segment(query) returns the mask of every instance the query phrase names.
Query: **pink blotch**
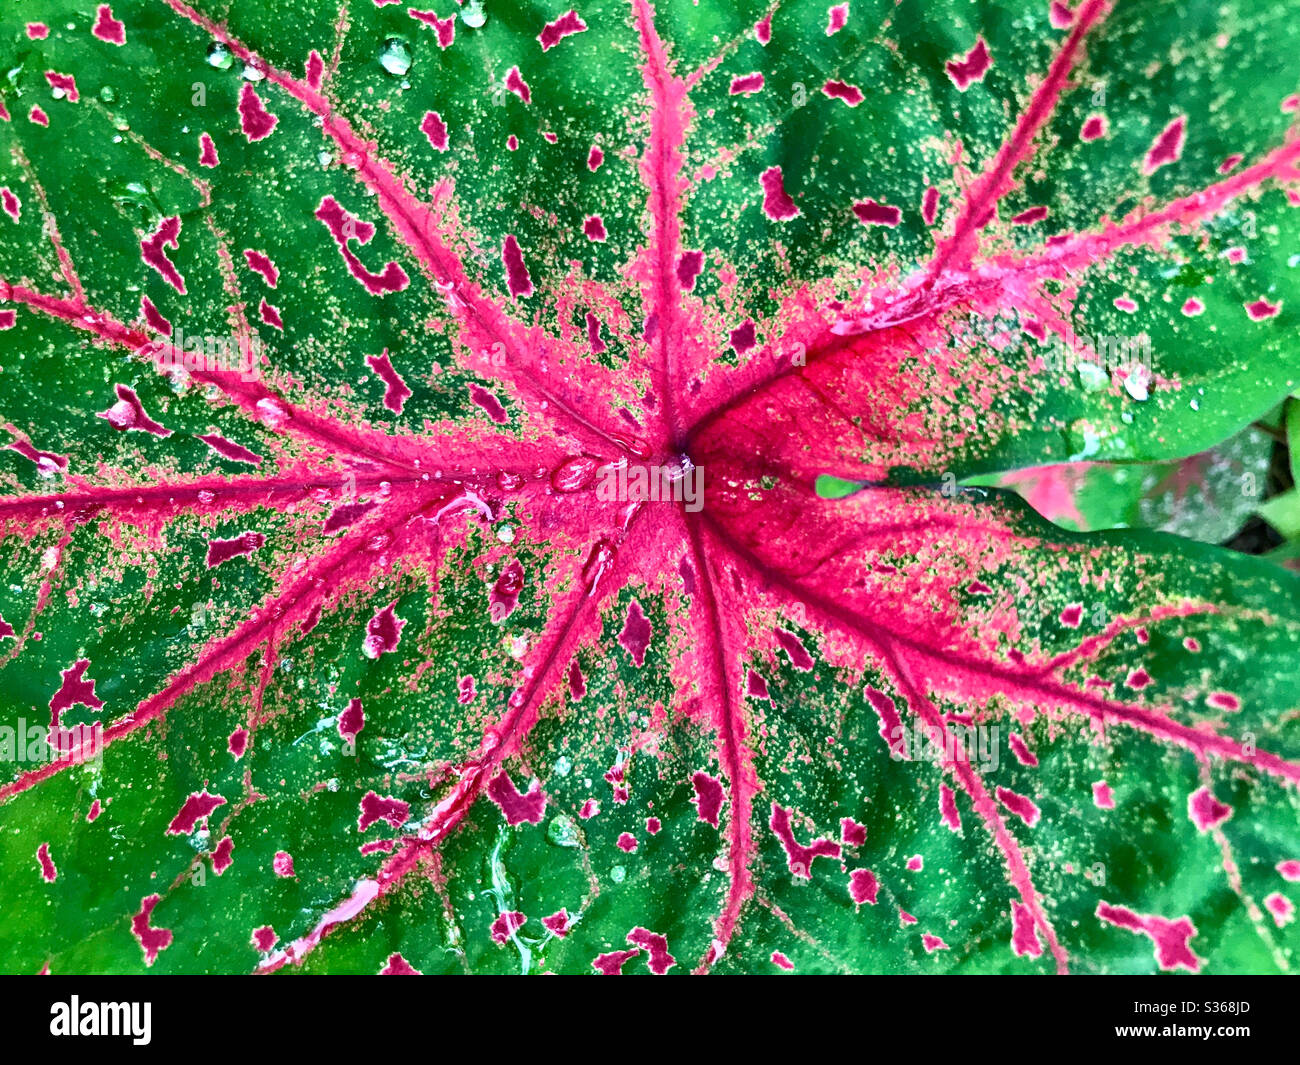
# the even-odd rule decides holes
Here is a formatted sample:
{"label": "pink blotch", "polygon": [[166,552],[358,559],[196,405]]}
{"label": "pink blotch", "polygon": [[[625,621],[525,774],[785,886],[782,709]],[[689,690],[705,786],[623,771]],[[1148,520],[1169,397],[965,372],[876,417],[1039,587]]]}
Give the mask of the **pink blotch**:
{"label": "pink blotch", "polygon": [[502,570],[489,594],[489,617],[495,623],[500,623],[508,618],[516,609],[524,583],[524,573],[521,563],[516,559],[512,559]]}
{"label": "pink blotch", "polygon": [[279,310],[276,306],[269,303],[266,299],[262,298],[259,304],[259,318],[265,324],[283,332],[284,326]]}
{"label": "pink blotch", "polygon": [[91,824],[99,817],[102,810],[100,799],[94,799],[86,815],[86,821]]}
{"label": "pink blotch", "polygon": [[206,557],[206,566],[210,569],[234,558],[251,554],[265,544],[265,535],[254,532],[246,532],[237,537],[226,539],[214,539],[209,541]]}
{"label": "pink blotch", "polygon": [[771,962],[779,968],[788,971],[793,971],[795,967],[785,954],[779,951],[773,951],[770,958]]}
{"label": "pink blotch", "polygon": [[589,347],[593,354],[599,354],[608,349],[601,336],[601,324],[598,318],[593,314],[587,313],[585,321]]}
{"label": "pink blotch", "polygon": [[48,842],[42,842],[38,847],[36,854],[38,861],[42,878],[47,882],[54,882],[57,877],[57,869],[50,855]]}
{"label": "pink blotch", "polygon": [[785,221],[796,217],[801,213],[785,189],[782,168],[778,166],[767,168],[760,176],[760,185],[763,191],[763,211],[771,219],[777,221]]}
{"label": "pink blotch", "polygon": [[909,925],[917,923],[917,918],[900,907],[899,910],[899,919],[901,925]]}
{"label": "pink blotch", "polygon": [[888,227],[896,227],[901,220],[901,210],[897,207],[879,203],[871,198],[853,204],[852,208],[853,212],[860,222],[865,225],[880,225]]}
{"label": "pink blotch", "polygon": [[66,470],[68,463],[68,457],[50,452],[36,450],[28,440],[18,440],[7,445],[7,449],[13,450],[38,466],[42,471],[49,472],[56,470]]}
{"label": "pink blotch", "polygon": [[424,133],[430,144],[436,151],[443,152],[448,150],[449,145],[448,128],[438,112],[428,111],[424,116],[419,129]]}
{"label": "pink blotch", "polygon": [[879,885],[877,879],[869,869],[855,869],[850,872],[848,889],[850,896],[855,904],[859,906],[864,904],[875,905],[877,901]]}
{"label": "pink blotch", "polygon": [[847,847],[857,847],[865,843],[867,836],[867,827],[848,817],[841,819],[841,843]]}
{"label": "pink blotch", "polygon": [[1190,950],[1189,942],[1198,932],[1187,916],[1175,920],[1153,915],[1140,915],[1126,908],[1099,902],[1095,915],[1102,921],[1151,938],[1155,947],[1155,956],[1161,970],[1169,971],[1181,967],[1197,973],[1203,961]]}
{"label": "pink blotch", "polygon": [[92,35],[104,42],[120,46],[125,45],[125,28],[123,23],[113,17],[110,5],[102,4],[97,7],[97,19],[92,29]]}
{"label": "pink blotch", "polygon": [[587,690],[585,678],[576,659],[570,662],[567,677],[570,698],[576,702],[582,700]]}
{"label": "pink blotch", "polygon": [[799,844],[794,837],[789,810],[774,803],[772,803],[769,827],[782,844],[787,856],[787,862],[791,873],[798,878],[811,879],[811,863],[818,857],[836,858],[840,856],[841,849],[838,843],[826,838],[815,839],[807,846]]}
{"label": "pink blotch", "polygon": [[959,91],[965,92],[971,84],[982,80],[992,65],[992,59],[985,41],[981,35],[970,50],[962,59],[946,61],[945,69],[950,79]]}
{"label": "pink blotch", "polygon": [[1201,646],[1198,640],[1192,637],[1185,637],[1182,643],[1187,651],[1195,653],[1200,651]]}
{"label": "pink blotch", "polygon": [[1283,113],[1290,114],[1300,112],[1300,94],[1290,94],[1281,101],[1280,109]]}
{"label": "pink blotch", "polygon": [[645,821],[645,826],[647,834],[652,835],[656,835],[661,831],[662,827],[660,819],[656,817],[648,817]]}
{"label": "pink blotch", "polygon": [[725,792],[719,780],[702,771],[696,771],[691,777],[695,795],[691,801],[697,806],[697,815],[700,820],[710,824],[716,828],[719,824],[719,814],[725,798]]}
{"label": "pink blotch", "polygon": [[1039,763],[1037,758],[1028,748],[1020,734],[1013,733],[1009,738],[1009,744],[1018,761],[1022,764],[1031,767],[1037,767]]}
{"label": "pink blotch", "polygon": [[762,90],[764,86],[764,75],[760,72],[754,72],[749,74],[734,77],[730,84],[729,95],[747,95],[756,93]]}
{"label": "pink blotch", "polygon": [[509,151],[517,151],[519,143],[516,135],[511,134],[507,137],[506,146]]}
{"label": "pink blotch", "polygon": [[363,642],[363,653],[367,658],[376,659],[382,654],[393,651],[399,643],[401,632],[407,622],[395,615],[396,599],[375,614],[367,624],[367,634]]}
{"label": "pink blotch", "polygon": [[51,88],[63,92],[69,102],[75,103],[80,99],[74,76],[51,71],[45,71],[45,77]]}
{"label": "pink blotch", "polygon": [[407,12],[409,16],[431,27],[434,31],[440,49],[445,50],[453,44],[455,39],[455,25],[456,15],[454,11],[447,19],[441,19],[432,11],[421,11],[408,7]]}
{"label": "pink blotch", "polygon": [[747,318],[741,325],[729,332],[729,344],[737,354],[744,354],[753,348],[756,343],[756,330],[754,322]]}
{"label": "pink blotch", "polygon": [[636,852],[638,846],[638,842],[634,836],[627,832],[623,832],[619,836],[616,842],[616,846],[621,850],[628,853]]}
{"label": "pink blotch", "polygon": [[400,828],[409,818],[409,803],[392,797],[381,796],[372,790],[367,792],[360,802],[360,815],[358,821],[358,831],[363,832],[378,821],[383,821],[395,828]]}
{"label": "pink blotch", "polygon": [[922,218],[926,225],[932,225],[937,216],[940,198],[940,193],[938,188],[934,186],[929,186],[923,196],[921,208]]}
{"label": "pink blotch", "polygon": [[798,636],[786,630],[778,628],[775,632],[775,636],[778,643],[785,651],[794,669],[805,672],[812,670],[813,661],[806,648]]}
{"label": "pink blotch", "polygon": [[1059,0],[1052,0],[1049,7],[1049,20],[1052,27],[1056,29],[1065,29],[1072,25],[1076,13]]}
{"label": "pink blotch", "polygon": [[1274,304],[1261,297],[1260,299],[1244,305],[1248,315],[1252,321],[1262,321],[1277,315],[1281,306],[1281,302]]}
{"label": "pink blotch", "polygon": [[49,30],[46,24],[38,22],[26,23],[26,32],[29,39],[36,40],[45,39],[48,35]]}
{"label": "pink blotch", "polygon": [[766,680],[759,674],[752,670],[747,670],[746,694],[750,697],[769,700],[770,696]]}
{"label": "pink blotch", "polygon": [[1151,683],[1151,676],[1143,669],[1139,668],[1130,672],[1126,678],[1125,683],[1127,687],[1138,691]]}
{"label": "pink blotch", "polygon": [[210,135],[205,132],[200,134],[199,141],[199,165],[208,168],[214,168],[218,166],[220,161],[215,145]]}
{"label": "pink blotch", "polygon": [[1012,217],[1011,222],[1017,225],[1028,225],[1036,223],[1047,218],[1049,213],[1048,207],[1039,205],[1028,209]]}
{"label": "pink blotch", "polygon": [[476,686],[474,676],[466,675],[459,680],[457,702],[461,705],[468,705],[472,703],[476,696]]}
{"label": "pink blotch", "polygon": [[115,386],[116,402],[106,410],[97,412],[97,416],[105,419],[116,431],[141,431],[162,437],[170,436],[172,432],[148,416],[134,390],[126,386],[119,384]]}
{"label": "pink blotch", "polygon": [[512,297],[518,298],[531,296],[534,290],[530,275],[524,262],[521,248],[514,234],[508,234],[504,240],[502,252],[502,259],[506,273],[508,288]]}
{"label": "pink blotch", "polygon": [[249,142],[257,142],[269,136],[278,122],[278,118],[267,111],[260,97],[251,83],[245,82],[241,90],[238,107],[241,129]]}
{"label": "pink blotch", "polygon": [[538,783],[534,781],[526,793],[520,793],[507,772],[503,768],[487,786],[486,794],[502,811],[508,824],[512,826],[525,822],[533,824],[541,823],[546,805],[546,798]]}
{"label": "pink blotch", "polygon": [[76,663],[61,672],[62,684],[48,703],[51,713],[51,728],[59,726],[61,713],[74,705],[81,704],[93,710],[101,709],[104,704],[95,694],[95,681],[85,677],[86,670],[90,664],[89,659],[79,659]]}
{"label": "pink blotch", "polygon": [[927,933],[922,935],[922,943],[924,948],[927,953],[933,953],[937,951],[950,949],[942,938]]}
{"label": "pink blotch", "polygon": [[242,727],[233,731],[228,738],[228,751],[234,758],[238,759],[242,757],[246,750],[250,734],[247,729]]}
{"label": "pink blotch", "polygon": [[503,424],[509,420],[506,410],[496,395],[492,391],[472,382],[468,387],[472,403],[485,411],[494,423]]}
{"label": "pink blotch", "polygon": [[340,736],[345,742],[353,742],[364,727],[365,721],[362,701],[358,698],[352,698],[345,709],[340,713],[337,724],[337,728]]}
{"label": "pink blotch", "polygon": [[571,8],[568,12],[544,26],[538,37],[543,53],[555,46],[566,37],[586,31],[587,26],[575,11]]}
{"label": "pink blotch", "polygon": [[364,266],[348,245],[355,239],[359,245],[368,244],[376,230],[371,223],[361,221],[347,211],[330,195],[325,195],[313,215],[327,227],[336,243],[350,273],[373,296],[402,291],[409,285],[409,277],[395,261],[389,260],[381,273],[373,273]]}
{"label": "pink blotch", "polygon": [[1062,610],[1059,616],[1060,623],[1067,627],[1072,628],[1078,628],[1081,623],[1083,608],[1081,604],[1071,604]]}
{"label": "pink blotch", "polygon": [[217,434],[196,434],[196,438],[202,441],[224,458],[233,461],[243,462],[256,465],[262,461],[261,456]]}
{"label": "pink blotch", "polygon": [[1119,310],[1126,313],[1135,313],[1138,309],[1138,305],[1135,301],[1128,297],[1118,297],[1113,300],[1113,305]]}
{"label": "pink blotch", "polygon": [[1248,253],[1244,247],[1235,246],[1228,249],[1223,253],[1223,257],[1233,264],[1239,264],[1245,261]]}
{"label": "pink blotch", "polygon": [[945,784],[940,784],[940,806],[941,820],[952,832],[959,832],[961,828],[961,821],[953,790]]}
{"label": "pink blotch", "polygon": [[490,932],[492,940],[499,945],[505,944],[526,922],[526,917],[521,911],[504,911],[491,923]]}
{"label": "pink blotch", "polygon": [[822,87],[823,94],[829,98],[841,100],[852,108],[856,107],[866,98],[858,86],[839,80],[827,80]]}
{"label": "pink blotch", "polygon": [[604,158],[604,154],[601,148],[594,145],[590,149],[587,160],[587,166],[590,171],[595,172],[602,165]]}
{"label": "pink blotch", "polygon": [[269,952],[278,941],[278,936],[271,925],[265,925],[253,931],[250,940],[253,947],[260,952]]}
{"label": "pink blotch", "polygon": [[181,219],[177,216],[171,216],[161,220],[155,232],[140,241],[141,254],[143,261],[158,272],[162,278],[182,295],[187,294],[184,280],[169,259],[165,249],[169,247],[175,250],[179,248],[178,240],[181,228]]}
{"label": "pink blotch", "polygon": [[250,249],[245,249],[243,253],[249,269],[260,275],[268,286],[273,289],[277,288],[279,275],[279,270],[271,259],[263,252]]}
{"label": "pink blotch", "polygon": [[1193,317],[1203,314],[1206,308],[1204,303],[1200,300],[1194,297],[1189,297],[1182,306],[1181,310],[1184,316]]}
{"label": "pink blotch", "polygon": [[531,90],[520,74],[519,66],[514,66],[508,72],[504,83],[506,90],[514,93],[526,104],[531,103]]}
{"label": "pink blotch", "polygon": [[34,105],[29,109],[28,118],[31,123],[44,127],[48,127],[49,123],[48,116],[39,105]]}
{"label": "pink blotch", "polygon": [[666,937],[652,932],[642,927],[637,927],[627,934],[627,942],[643,949],[648,953],[647,965],[653,975],[663,975],[676,964],[674,957],[668,951]]}
{"label": "pink blotch", "polygon": [[21,202],[14,192],[7,187],[0,187],[0,207],[15,222],[20,221],[21,211]]}
{"label": "pink blotch", "polygon": [[1233,814],[1233,807],[1218,800],[1207,787],[1201,787],[1188,797],[1188,816],[1200,832],[1205,832],[1226,820]]}
{"label": "pink blotch", "polygon": [[1088,116],[1081,128],[1080,135],[1081,140],[1085,142],[1092,142],[1105,137],[1109,130],[1109,124],[1106,116],[1098,114]]}
{"label": "pink blotch", "polygon": [[319,91],[323,80],[324,72],[324,65],[323,58],[317,50],[313,49],[309,53],[305,66],[305,74],[308,87],[315,91]]}
{"label": "pink blotch", "polygon": [[148,297],[142,295],[140,301],[141,313],[150,329],[164,336],[170,336],[172,332],[172,326],[169,320],[162,315]]}
{"label": "pink blotch", "polygon": [[1273,892],[1263,899],[1265,908],[1269,911],[1273,918],[1277,927],[1281,928],[1289,924],[1294,920],[1295,912],[1295,906],[1287,897],[1278,892]]}
{"label": "pink blotch", "polygon": [[754,34],[755,38],[762,46],[766,46],[771,40],[771,26],[772,14],[770,13],[754,25]]}
{"label": "pink blotch", "polygon": [[1018,957],[1039,957],[1042,953],[1042,947],[1038,938],[1032,913],[1023,903],[1013,900],[1011,904],[1013,929],[1012,940],[1012,951]]}
{"label": "pink blotch", "polygon": [[394,952],[388,956],[378,975],[401,976],[422,975],[420,971],[414,968],[403,956],[400,952]]}
{"label": "pink blotch", "polygon": [[233,861],[233,840],[228,834],[218,844],[212,853],[212,864],[214,872],[219,876],[223,874],[225,870],[229,868]]}
{"label": "pink blotch", "polygon": [[1003,787],[999,786],[995,790],[996,797],[1009,811],[1022,819],[1026,825],[1031,827],[1036,824],[1040,816],[1040,809],[1028,798]]}
{"label": "pink blotch", "polygon": [[193,831],[198,822],[206,818],[217,808],[227,803],[222,796],[208,793],[206,788],[200,792],[192,793],[185,801],[166,829],[165,835],[186,835]]}
{"label": "pink blotch", "polygon": [[385,408],[395,413],[401,414],[406,399],[413,394],[402,378],[393,367],[386,347],[380,355],[370,355],[365,357],[365,364],[386,384],[383,402]]}
{"label": "pink blotch", "polygon": [[642,610],[639,601],[634,599],[628,607],[624,626],[619,636],[619,643],[628,651],[637,667],[644,665],[646,652],[652,635],[652,627]]}
{"label": "pink blotch", "polygon": [[1184,145],[1187,121],[1185,116],[1181,116],[1171,121],[1154,140],[1144,159],[1142,170],[1144,175],[1149,176],[1165,165],[1175,162],[1181,158]]}
{"label": "pink blotch", "polygon": [[826,30],[826,36],[832,36],[845,27],[849,13],[849,3],[844,3],[830,7],[828,14],[828,24]]}
{"label": "pink blotch", "polygon": [[1243,154],[1235,153],[1226,157],[1220,165],[1217,171],[1221,174],[1226,174],[1230,173],[1240,165],[1244,158]]}
{"label": "pink blotch", "polygon": [[683,252],[679,258],[676,271],[678,281],[683,291],[692,291],[703,268],[703,252],[699,250],[688,250]]}
{"label": "pink blotch", "polygon": [[583,226],[583,232],[590,241],[597,242],[604,242],[607,238],[607,231],[600,215],[590,215],[585,220]]}
{"label": "pink blotch", "polygon": [[1094,804],[1101,809],[1114,809],[1115,805],[1111,786],[1105,781],[1093,782],[1092,789]]}
{"label": "pink blotch", "polygon": [[640,950],[635,949],[617,951],[599,954],[591,963],[593,968],[603,975],[622,975],[622,968],[630,960],[640,955]]}
{"label": "pink blotch", "polygon": [[586,799],[579,811],[579,817],[585,820],[590,819],[598,815],[600,811],[599,803],[593,799]]}
{"label": "pink blotch", "polygon": [[564,907],[553,914],[540,919],[542,924],[548,931],[560,938],[566,937],[572,926],[572,919]]}
{"label": "pink blotch", "polygon": [[140,911],[132,917],[131,927],[132,933],[139,943],[144,953],[146,965],[151,966],[160,952],[173,942],[173,934],[169,929],[151,927],[152,912],[161,899],[160,895],[156,893],[142,899]]}
{"label": "pink blotch", "polygon": [[1279,874],[1288,882],[1300,882],[1300,860],[1292,859],[1279,862],[1275,867]]}
{"label": "pink blotch", "polygon": [[910,871],[916,872],[923,870],[924,861],[922,856],[918,854],[908,859],[906,863],[906,868]]}

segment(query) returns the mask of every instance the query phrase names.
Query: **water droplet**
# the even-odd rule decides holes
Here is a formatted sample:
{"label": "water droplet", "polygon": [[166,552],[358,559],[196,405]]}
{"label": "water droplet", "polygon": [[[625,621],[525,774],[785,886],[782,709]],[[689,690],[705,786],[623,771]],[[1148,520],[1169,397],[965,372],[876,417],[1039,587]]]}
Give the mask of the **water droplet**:
{"label": "water droplet", "polygon": [[572,766],[570,759],[566,756],[561,755],[556,761],[554,765],[554,770],[555,774],[561,777],[565,777],[571,772]]}
{"label": "water droplet", "polygon": [[198,497],[199,501],[205,504],[211,504],[215,499],[215,493],[207,489],[199,490]]}
{"label": "water droplet", "polygon": [[226,46],[219,42],[214,42],[207,48],[206,60],[209,65],[217,69],[228,70],[233,66],[234,57]]}
{"label": "water droplet", "polygon": [[593,592],[596,586],[612,566],[617,554],[617,548],[609,540],[601,539],[593,547],[584,566],[583,573],[583,580],[589,595]]}
{"label": "water droplet", "polygon": [[385,40],[378,57],[381,65],[387,73],[395,77],[402,77],[407,73],[413,63],[409,46],[402,38],[392,37]]}
{"label": "water droplet", "polygon": [[331,153],[327,151],[322,151],[318,153],[318,161],[321,166],[328,166],[333,161],[333,157]]}
{"label": "water droplet", "polygon": [[507,471],[500,471],[496,477],[496,481],[499,488],[504,491],[512,491],[517,489],[523,484],[523,479],[520,475]]}
{"label": "water droplet", "polygon": [[515,532],[513,527],[507,524],[498,528],[496,536],[499,541],[507,544],[512,543],[515,539]]}
{"label": "water droplet", "polygon": [[289,413],[283,404],[274,398],[263,398],[255,403],[255,410],[258,417],[271,428],[275,428],[283,424],[289,418]]}
{"label": "water droplet", "polygon": [[617,884],[622,883],[626,877],[626,871],[624,867],[620,865],[616,865],[611,868],[610,873],[610,879]]}
{"label": "water droplet", "polygon": [[550,482],[554,491],[567,493],[579,491],[588,486],[592,482],[599,464],[596,459],[588,457],[572,457],[551,471]]}
{"label": "water droplet", "polygon": [[555,845],[563,847],[578,847],[580,843],[580,833],[576,823],[569,815],[561,814],[553,818],[548,825],[547,834],[548,841]]}
{"label": "water droplet", "polygon": [[265,79],[265,73],[257,67],[245,62],[242,72],[243,79],[249,82],[259,82]]}
{"label": "water droplet", "polygon": [[460,13],[461,22],[467,27],[473,29],[481,28],[485,24],[486,18],[482,0],[469,0]]}

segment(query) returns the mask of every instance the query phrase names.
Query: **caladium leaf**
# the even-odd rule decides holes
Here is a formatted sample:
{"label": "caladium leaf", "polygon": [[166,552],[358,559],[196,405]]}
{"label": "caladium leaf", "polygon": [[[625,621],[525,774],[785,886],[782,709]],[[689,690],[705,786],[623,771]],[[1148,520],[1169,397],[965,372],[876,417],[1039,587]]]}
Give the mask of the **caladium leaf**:
{"label": "caladium leaf", "polygon": [[1260,506],[1268,489],[1274,446],[1273,438],[1253,426],[1211,449],[1182,459],[1155,463],[1060,463],[967,479],[968,484],[994,485],[1013,489],[1039,513],[1064,528],[1075,530],[1130,528],[1158,529],[1210,543],[1223,543],[1231,539]]}
{"label": "caladium leaf", "polygon": [[[1216,444],[1296,388],[1296,136],[1295,28],[1282,5],[1243,1],[1190,19],[1173,3],[670,3],[405,6],[359,0],[327,12],[296,5],[124,0],[88,12],[61,0],[6,5],[0,272],[5,450],[3,632],[3,965],[16,970],[487,972],[1285,970],[1295,950],[1300,581],[1268,563],[1149,533],[1071,536],[997,493],[958,487],[965,475],[1074,459],[1171,459]],[[827,475],[854,486],[835,500],[817,492]]]}

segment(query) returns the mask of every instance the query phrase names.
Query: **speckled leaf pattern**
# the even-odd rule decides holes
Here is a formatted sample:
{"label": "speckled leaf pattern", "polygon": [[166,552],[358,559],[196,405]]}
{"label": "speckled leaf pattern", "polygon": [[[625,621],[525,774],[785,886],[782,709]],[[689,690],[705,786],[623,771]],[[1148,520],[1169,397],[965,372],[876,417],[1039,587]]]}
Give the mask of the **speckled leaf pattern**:
{"label": "speckled leaf pattern", "polygon": [[[0,478],[0,868],[6,900],[0,963],[8,971],[509,973],[1278,971],[1294,967],[1300,850],[1300,579],[1269,563],[1160,533],[1075,534],[1050,525],[1008,492],[961,487],[967,477],[1071,462],[1170,461],[1217,446],[1281,401],[1299,381],[1300,25],[1282,2],[687,2],[289,2],[8,0],[0,17]],[[828,500],[816,488],[829,475],[857,486]]]}

